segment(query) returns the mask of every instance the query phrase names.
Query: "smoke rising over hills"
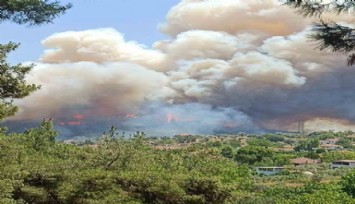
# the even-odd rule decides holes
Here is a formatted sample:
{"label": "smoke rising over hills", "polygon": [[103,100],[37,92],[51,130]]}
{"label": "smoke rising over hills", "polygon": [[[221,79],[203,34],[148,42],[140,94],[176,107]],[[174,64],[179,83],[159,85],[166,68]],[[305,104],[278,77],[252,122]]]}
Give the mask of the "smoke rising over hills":
{"label": "smoke rising over hills", "polygon": [[[43,40],[42,44],[46,49],[28,78],[29,82],[43,85],[42,89],[24,99],[15,102],[22,110],[12,120],[36,120],[49,117],[54,118],[57,125],[67,137],[85,134],[97,126],[98,132],[102,126],[116,125],[123,130],[132,131],[139,130],[158,135],[186,133],[203,134],[239,131],[258,132],[269,129],[292,130],[292,125],[301,120],[306,121],[306,126],[315,129],[321,128],[319,124],[332,124],[331,128],[352,129],[355,121],[355,91],[354,68],[345,66],[346,57],[331,52],[314,50],[315,43],[308,39],[310,21],[298,15],[292,10],[283,6],[276,0],[252,0],[248,1],[236,0],[183,0],[169,11],[166,22],[159,27],[161,31],[171,37],[169,40],[157,41],[150,47],[134,42],[125,40],[123,34],[111,28],[56,33]],[[350,23],[349,16],[336,17],[346,23]]]}

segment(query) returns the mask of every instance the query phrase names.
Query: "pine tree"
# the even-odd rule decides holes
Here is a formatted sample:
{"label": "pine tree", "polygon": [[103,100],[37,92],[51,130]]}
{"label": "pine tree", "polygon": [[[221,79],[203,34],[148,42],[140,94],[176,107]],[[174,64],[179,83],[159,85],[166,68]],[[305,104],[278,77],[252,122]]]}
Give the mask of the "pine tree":
{"label": "pine tree", "polygon": [[330,50],[334,52],[340,52],[338,53],[348,54],[348,65],[352,65],[355,64],[355,32],[354,28],[346,25],[342,25],[336,22],[326,21],[322,19],[322,15],[327,13],[346,14],[354,14],[355,10],[355,0],[331,0],[327,1],[321,0],[287,0],[283,2],[287,5],[297,9],[298,12],[306,17],[319,17],[319,22],[314,24],[310,37],[318,42],[318,48],[322,50]]}
{"label": "pine tree", "polygon": [[67,9],[71,8],[72,4],[61,5],[59,1],[37,0],[0,0],[0,22],[7,21],[11,21],[15,23],[20,24],[39,25],[45,23],[51,23],[55,18],[64,13]]}
{"label": "pine tree", "polygon": [[[12,67],[6,60],[8,54],[16,49],[20,45],[15,43],[11,42],[7,44],[0,44],[0,120],[13,115],[17,112],[17,107],[13,105],[13,100],[27,96],[32,92],[40,88],[39,86],[34,84],[27,84],[25,77],[30,71],[34,65],[26,65],[18,64]],[[52,22],[56,17],[62,14],[71,7],[71,4],[61,5],[58,1],[50,2],[47,0],[0,0],[0,22],[9,21],[19,24],[35,25],[39,25]]]}

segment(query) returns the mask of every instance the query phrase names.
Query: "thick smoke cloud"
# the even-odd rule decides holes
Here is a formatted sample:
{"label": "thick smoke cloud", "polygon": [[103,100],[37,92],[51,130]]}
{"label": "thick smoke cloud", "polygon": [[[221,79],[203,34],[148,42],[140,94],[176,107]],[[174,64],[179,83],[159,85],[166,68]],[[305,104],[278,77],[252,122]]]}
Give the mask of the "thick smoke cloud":
{"label": "thick smoke cloud", "polygon": [[242,31],[250,32],[265,33],[269,35],[286,35],[303,29],[306,25],[306,20],[296,14],[294,10],[285,7],[280,8],[280,0],[252,0],[250,1],[238,0],[183,0],[181,2],[170,10],[167,16],[167,23],[163,24],[161,27],[162,32],[175,36],[180,33],[191,30],[207,30],[227,32],[231,34],[235,34]]}
{"label": "thick smoke cloud", "polygon": [[62,116],[60,114],[67,114],[66,110],[71,110],[76,111],[82,109],[86,115],[114,117],[120,114],[126,114],[135,110],[138,105],[147,101],[158,100],[173,91],[166,87],[168,79],[164,74],[150,70],[139,65],[135,64],[119,62],[99,64],[91,62],[77,62],[73,63],[47,64],[39,63],[28,78],[28,81],[44,85],[41,89],[23,100],[17,102],[22,108],[20,113],[14,117],[24,119]]}
{"label": "thick smoke cloud", "polygon": [[143,112],[127,120],[122,124],[122,128],[127,127],[134,128],[138,130],[143,130],[149,134],[160,136],[164,135],[187,134],[209,134],[223,131],[224,132],[234,132],[237,130],[247,132],[253,131],[254,132],[261,132],[262,130],[256,127],[253,123],[250,117],[242,113],[231,108],[218,108],[220,107],[211,108],[211,106],[198,103],[176,104],[159,104],[148,104],[142,108]]}
{"label": "thick smoke cloud", "polygon": [[[182,0],[179,4],[172,8],[167,15],[167,22],[159,27],[163,32],[169,35],[170,39],[155,42],[151,47],[125,40],[122,34],[113,29],[97,29],[53,34],[42,42],[46,49],[36,66],[28,78],[28,82],[42,84],[42,89],[26,98],[15,102],[22,109],[12,120],[30,120],[53,117],[64,136],[68,137],[88,134],[101,131],[113,124],[128,132],[142,130],[151,135],[167,135],[183,133],[202,134],[210,134],[216,132],[234,132],[238,131],[257,132],[272,130],[295,130],[297,121],[306,121],[306,129],[312,130],[323,129],[354,129],[355,115],[354,107],[355,95],[353,91],[355,70],[345,65],[346,57],[335,53],[315,49],[315,43],[308,38],[310,27],[309,21],[298,15],[292,10],[281,5],[278,0],[252,1],[233,0]],[[338,16],[339,20],[349,23],[349,16]]]}
{"label": "thick smoke cloud", "polygon": [[99,29],[95,30],[89,30],[78,32],[71,31],[55,34],[42,41],[45,48],[48,48],[40,60],[46,63],[54,63],[79,62],[86,61],[99,63],[112,62],[132,62],[144,66],[159,70],[163,63],[165,56],[163,53],[158,50],[147,49],[142,45],[135,42],[126,42],[122,34],[112,29]]}

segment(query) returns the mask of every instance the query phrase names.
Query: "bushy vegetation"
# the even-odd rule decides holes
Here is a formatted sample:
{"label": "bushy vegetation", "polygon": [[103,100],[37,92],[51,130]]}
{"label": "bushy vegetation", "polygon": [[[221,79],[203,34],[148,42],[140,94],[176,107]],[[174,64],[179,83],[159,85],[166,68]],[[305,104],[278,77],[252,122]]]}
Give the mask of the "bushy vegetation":
{"label": "bushy vegetation", "polygon": [[233,198],[233,192],[248,191],[253,186],[251,170],[244,166],[238,166],[235,162],[221,157],[217,158],[202,149],[172,150],[157,150],[144,144],[144,134],[137,134],[133,139],[126,139],[110,132],[102,136],[95,145],[76,146],[54,141],[57,132],[54,131],[50,121],[44,121],[40,127],[29,130],[22,134],[0,135],[1,154],[0,179],[1,186],[0,203],[224,203]]}
{"label": "bushy vegetation", "polygon": [[[67,144],[55,140],[57,133],[53,128],[51,121],[43,121],[38,128],[31,129],[21,134],[0,134],[0,203],[142,203],[340,203],[354,203],[354,172],[347,171],[343,174],[339,174],[339,170],[331,170],[328,166],[318,167],[317,172],[323,172],[319,178],[306,176],[299,171],[295,172],[291,169],[275,176],[261,176],[254,173],[254,165],[282,165],[290,163],[288,159],[296,155],[276,152],[269,148],[251,145],[240,147],[241,141],[238,137],[213,139],[196,136],[194,140],[187,139],[191,144],[183,148],[172,148],[153,145],[154,141],[167,140],[167,138],[146,138],[144,134],[138,131],[131,139],[123,138],[114,127],[95,141],[79,145]],[[171,138],[173,144],[186,144],[186,140],[178,137]],[[319,181],[328,179],[325,183]],[[308,170],[312,171],[313,167]]]}

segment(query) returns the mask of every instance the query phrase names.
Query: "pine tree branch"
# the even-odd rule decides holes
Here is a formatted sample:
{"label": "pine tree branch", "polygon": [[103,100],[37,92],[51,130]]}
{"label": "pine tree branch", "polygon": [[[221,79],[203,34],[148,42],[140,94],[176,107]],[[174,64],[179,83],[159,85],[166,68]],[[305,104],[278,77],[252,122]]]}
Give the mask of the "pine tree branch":
{"label": "pine tree branch", "polygon": [[312,30],[311,38],[318,42],[318,48],[321,50],[329,50],[333,52],[339,52],[345,54],[349,54],[348,59],[348,65],[352,65],[355,64],[355,30],[351,27],[338,24],[333,22],[329,23],[324,22],[321,18],[321,15],[325,13],[335,13],[338,15],[344,13],[348,13],[355,14],[355,0],[331,0],[327,1],[323,0],[282,0],[284,4],[296,9],[301,14],[307,17],[315,16],[320,18],[320,22],[315,24]]}
{"label": "pine tree branch", "polygon": [[318,48],[321,50],[329,50],[333,52],[337,52],[346,54],[351,53],[348,57],[348,65],[353,65],[355,62],[355,29],[347,26],[340,25],[336,23],[326,23],[322,21],[314,26],[312,30],[313,31],[310,37],[318,42]]}
{"label": "pine tree branch", "polygon": [[59,1],[55,1],[51,2],[48,0],[0,0],[0,21],[11,21],[20,24],[38,25],[46,23],[50,23],[57,17],[62,14],[67,10],[73,6],[71,4],[61,5]]}
{"label": "pine tree branch", "polygon": [[340,25],[336,23],[326,23],[322,21],[319,23],[315,24],[312,29],[313,33],[309,36],[319,42],[319,44],[318,48],[322,50],[324,49],[328,49],[334,52],[348,53],[349,52],[354,51],[355,47],[355,29],[352,28],[347,26]]}
{"label": "pine tree branch", "polygon": [[315,16],[319,16],[318,17],[324,13],[329,12],[334,12],[338,14],[343,13],[354,13],[355,11],[355,0],[333,0],[327,3],[326,4],[324,0],[283,0],[282,2],[286,5],[287,5],[296,9],[301,14],[307,17]]}

